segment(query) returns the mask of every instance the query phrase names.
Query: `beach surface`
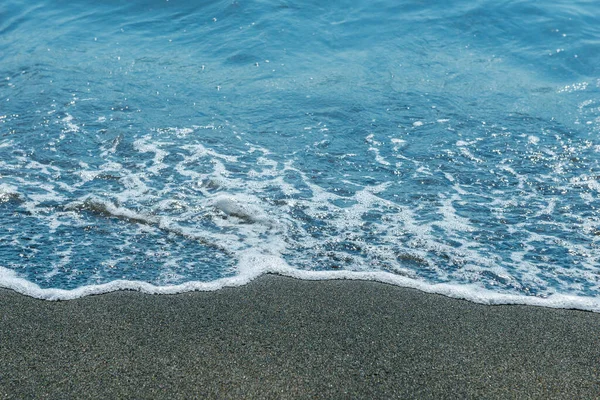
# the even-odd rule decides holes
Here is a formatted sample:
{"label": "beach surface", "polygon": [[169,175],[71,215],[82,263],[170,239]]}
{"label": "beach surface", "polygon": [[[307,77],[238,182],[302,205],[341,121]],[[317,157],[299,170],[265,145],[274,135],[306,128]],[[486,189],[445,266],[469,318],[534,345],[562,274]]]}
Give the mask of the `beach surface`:
{"label": "beach surface", "polygon": [[522,398],[600,398],[600,313],[522,306],[487,306],[379,283],[360,281],[302,281],[267,274],[246,286],[210,292],[198,292],[175,295],[146,295],[135,292],[118,292],[61,302],[40,301],[8,290],[0,290],[0,398],[328,398]]}

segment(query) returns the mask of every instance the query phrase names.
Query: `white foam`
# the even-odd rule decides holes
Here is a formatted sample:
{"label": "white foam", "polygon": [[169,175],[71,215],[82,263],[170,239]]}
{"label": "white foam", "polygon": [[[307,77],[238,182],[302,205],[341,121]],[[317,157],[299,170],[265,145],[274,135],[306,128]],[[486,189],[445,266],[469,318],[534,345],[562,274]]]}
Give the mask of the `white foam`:
{"label": "white foam", "polygon": [[391,142],[393,145],[393,150],[394,152],[398,152],[400,149],[404,148],[408,145],[407,141],[402,139],[397,138],[393,138],[392,137]]}
{"label": "white foam", "polygon": [[369,135],[365,137],[365,141],[370,144],[376,146],[380,146],[381,144],[381,142],[375,140],[374,137],[376,135],[372,134],[369,134]]}
{"label": "white foam", "polygon": [[534,215],[536,216],[547,215],[551,215],[554,213],[556,205],[556,200],[555,198],[551,198],[548,202],[547,206],[543,208]]}
{"label": "white foam", "polygon": [[80,131],[80,127],[78,126],[73,122],[74,120],[73,116],[72,116],[68,114],[62,119],[62,121],[65,127],[62,131],[64,133],[75,133]]}
{"label": "white foam", "polygon": [[16,186],[10,185],[1,182],[0,187],[0,203],[8,201],[14,198],[18,198],[20,195]]}
{"label": "white foam", "polygon": [[578,186],[586,186],[591,190],[595,191],[596,192],[600,192],[600,184],[595,177],[588,176],[586,175],[581,175],[583,176],[572,178],[570,179],[571,184],[577,187]]}
{"label": "white foam", "polygon": [[[219,251],[234,262],[236,276],[212,282],[192,282],[176,285],[185,275],[191,264],[173,250],[161,264],[160,276],[151,280],[154,284],[126,281],[88,286],[72,291],[45,289],[19,281],[20,277],[8,269],[0,277],[0,284],[40,298],[64,299],[115,290],[128,289],[151,293],[177,293],[192,290],[215,290],[225,286],[240,286],[265,273],[274,273],[304,279],[369,279],[490,304],[517,302],[523,304],[535,303],[537,298],[519,294],[494,293],[482,287],[496,283],[485,276],[486,271],[498,276],[498,290],[508,290],[502,281],[510,282],[516,293],[528,285],[554,300],[540,299],[548,306],[583,304],[574,308],[592,309],[588,298],[577,295],[599,286],[598,265],[600,251],[593,246],[572,244],[549,235],[530,234],[523,239],[523,247],[502,256],[490,254],[490,248],[474,239],[484,228],[461,216],[462,197],[468,194],[479,195],[475,185],[459,186],[460,172],[444,173],[429,163],[410,159],[399,154],[393,156],[414,162],[413,177],[444,176],[447,191],[427,204],[388,201],[404,182],[390,181],[373,174],[379,185],[358,185],[351,176],[342,175],[334,186],[319,186],[312,173],[296,168],[293,161],[276,162],[267,150],[247,143],[245,150],[226,149],[227,155],[186,139],[178,145],[175,137],[190,135],[189,130],[158,130],[164,142],[145,136],[136,140],[133,147],[141,153],[150,153],[143,162],[125,167],[115,162],[113,152],[102,153],[104,164],[80,164],[80,171],[72,171],[76,183],[53,182],[51,186],[31,178],[45,174],[52,176],[69,173],[57,167],[34,162],[24,157],[13,165],[3,164],[8,171],[28,168],[34,172],[26,178],[14,176],[10,182],[20,187],[0,184],[0,193],[16,193],[25,200],[18,204],[52,229],[63,223],[73,227],[86,225],[93,216],[80,212],[86,210],[132,222],[121,226],[115,248],[124,249],[135,243],[136,235],[149,232],[158,235],[163,231],[197,241]],[[485,204],[500,219],[516,207],[531,207],[530,217],[553,215],[558,210],[590,235],[597,231],[598,221],[566,216],[561,197],[528,203],[527,199],[535,194],[520,192],[508,197],[498,188],[488,193]],[[566,249],[581,264],[571,269],[530,260],[542,243],[548,243],[560,250]],[[493,176],[520,183],[518,188],[532,187],[534,180],[552,182],[552,176],[521,174],[521,164],[507,159],[499,164]],[[371,134],[365,138],[366,148],[375,154],[375,161],[390,165],[380,154],[387,145],[397,152],[409,145],[405,140],[393,138],[379,141]],[[595,176],[583,175],[564,184],[566,188],[578,187],[588,202],[597,201],[598,184]],[[74,199],[72,193],[105,173],[114,181],[114,190],[104,192],[91,188],[93,194]],[[558,273],[572,279],[557,285],[574,296],[556,296],[538,276],[554,278]],[[116,268],[131,261],[114,253],[99,261],[98,268]],[[416,278],[422,269],[438,280],[453,282],[483,282],[470,285],[428,284]],[[509,233],[522,233],[543,226],[531,220],[505,226]],[[472,161],[483,163],[469,152],[480,139],[455,142],[459,152]],[[77,266],[56,261],[46,276],[75,273]],[[43,207],[45,201],[72,202],[52,210]],[[320,267],[343,267],[338,271],[305,271],[301,269]],[[78,248],[65,246],[66,256],[76,261]],[[174,165],[164,165],[167,149],[176,156]],[[333,189],[338,183],[347,186],[342,197]],[[566,222],[561,222],[559,232],[574,231]],[[426,213],[434,214],[435,222],[427,218]],[[114,141],[105,145],[117,149]]]}
{"label": "white foam", "polygon": [[467,148],[463,147],[461,147],[460,150],[463,155],[468,159],[477,163],[484,163],[484,160],[478,158],[471,153]]}
{"label": "white foam", "polygon": [[120,290],[131,290],[149,294],[175,294],[194,291],[213,291],[228,287],[238,287],[249,283],[265,273],[271,273],[303,280],[331,280],[336,279],[373,281],[411,288],[426,292],[488,305],[515,304],[567,309],[576,309],[600,313],[600,298],[554,294],[545,298],[539,297],[499,293],[482,288],[474,284],[460,285],[443,283],[433,284],[386,272],[319,271],[305,271],[292,268],[279,258],[248,256],[248,266],[263,265],[259,268],[246,268],[241,275],[209,282],[192,281],[177,285],[158,286],[143,282],[122,280],[117,280],[105,284],[85,286],[70,290],[50,288],[43,288],[20,277],[12,270],[0,266],[0,287],[13,290],[24,295],[45,300],[70,300],[92,295],[102,294]]}
{"label": "white foam", "polygon": [[207,149],[206,147],[201,144],[192,144],[180,146],[180,148],[189,151],[193,155],[184,159],[188,163],[193,162],[201,158],[205,157],[209,157],[233,163],[238,161],[238,157],[229,155],[224,155],[217,152],[211,149]]}
{"label": "white foam", "polygon": [[461,199],[458,195],[454,195],[450,198],[442,199],[442,205],[439,209],[439,213],[445,218],[441,221],[433,223],[447,231],[447,235],[453,235],[456,231],[471,232],[476,230],[470,223],[468,219],[458,215],[452,203]]}
{"label": "white foam", "polygon": [[147,170],[155,175],[161,172],[159,171],[168,167],[163,163],[164,158],[170,153],[161,149],[160,147],[164,143],[158,143],[150,136],[146,136],[133,142],[133,147],[141,153],[154,153],[153,165]]}
{"label": "white foam", "polygon": [[375,161],[380,164],[383,165],[387,166],[391,165],[391,163],[385,160],[385,158],[380,155],[379,149],[374,147],[370,147],[369,150],[375,154]]}
{"label": "white foam", "polygon": [[229,195],[221,194],[214,198],[212,202],[213,206],[230,216],[236,217],[251,222],[263,222],[267,221],[267,217],[261,209],[251,204],[250,201],[256,201],[256,199],[246,195],[239,195],[236,197]]}
{"label": "white foam", "polygon": [[125,203],[133,199],[141,200],[154,197],[150,188],[144,181],[146,177],[145,173],[129,173],[119,180],[126,189],[113,196],[121,203]]}

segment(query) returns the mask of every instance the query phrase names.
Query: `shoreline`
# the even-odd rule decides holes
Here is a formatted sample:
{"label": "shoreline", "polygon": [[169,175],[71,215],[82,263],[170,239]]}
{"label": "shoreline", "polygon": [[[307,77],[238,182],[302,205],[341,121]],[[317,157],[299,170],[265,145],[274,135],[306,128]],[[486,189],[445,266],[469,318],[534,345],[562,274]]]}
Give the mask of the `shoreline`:
{"label": "shoreline", "polygon": [[368,281],[413,289],[426,293],[440,295],[455,299],[465,300],[484,305],[520,305],[595,312],[600,314],[600,298],[556,293],[547,297],[529,296],[507,293],[499,293],[485,288],[453,283],[429,283],[412,279],[404,276],[382,271],[361,272],[351,271],[304,271],[284,266],[280,266],[256,274],[238,275],[207,282],[199,281],[190,281],[175,285],[159,286],[143,281],[117,280],[106,283],[78,287],[73,289],[43,288],[36,284],[18,276],[14,270],[0,267],[0,289],[8,289],[33,298],[51,301],[68,301],[90,296],[100,295],[118,291],[133,291],[153,295],[172,295],[190,292],[218,291],[227,288],[234,288],[244,286],[265,275],[272,275],[309,281],[335,280]]}
{"label": "shoreline", "polygon": [[485,305],[373,281],[333,280],[309,281],[267,274],[246,285],[209,292],[191,292],[173,295],[149,295],[127,290],[57,302],[34,299],[7,289],[0,289],[0,398],[46,397],[51,398],[137,397],[142,398],[441,398],[600,398],[600,313],[519,305]]}

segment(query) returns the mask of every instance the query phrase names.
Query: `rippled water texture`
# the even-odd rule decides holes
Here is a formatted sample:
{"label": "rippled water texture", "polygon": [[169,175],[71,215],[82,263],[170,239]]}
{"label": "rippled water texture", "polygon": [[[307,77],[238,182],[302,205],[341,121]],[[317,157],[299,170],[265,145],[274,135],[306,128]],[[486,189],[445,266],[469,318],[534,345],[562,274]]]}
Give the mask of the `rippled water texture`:
{"label": "rippled water texture", "polygon": [[41,296],[48,288],[73,289],[117,281],[144,282],[163,288],[195,281],[196,289],[243,283],[268,270],[306,278],[333,277],[374,278],[433,290],[438,285],[456,288],[445,292],[482,301],[496,294],[528,299],[570,295],[577,307],[600,310],[600,216],[600,3],[593,1],[460,1],[438,2],[404,1],[183,1],[45,1],[3,0],[0,7],[0,263],[3,285]]}

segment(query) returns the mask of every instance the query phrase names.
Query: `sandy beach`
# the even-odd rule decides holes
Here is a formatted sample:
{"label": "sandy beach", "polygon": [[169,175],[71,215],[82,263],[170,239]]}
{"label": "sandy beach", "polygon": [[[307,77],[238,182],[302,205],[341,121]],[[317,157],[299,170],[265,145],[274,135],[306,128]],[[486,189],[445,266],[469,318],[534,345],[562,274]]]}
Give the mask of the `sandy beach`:
{"label": "sandy beach", "polygon": [[0,290],[0,398],[7,398],[310,398],[519,398],[600,398],[600,314],[524,306],[486,306],[383,284],[357,281],[303,281],[275,276],[265,276],[246,286],[216,291],[157,296],[128,292],[118,292],[70,301],[52,302],[37,300],[6,290]]}

